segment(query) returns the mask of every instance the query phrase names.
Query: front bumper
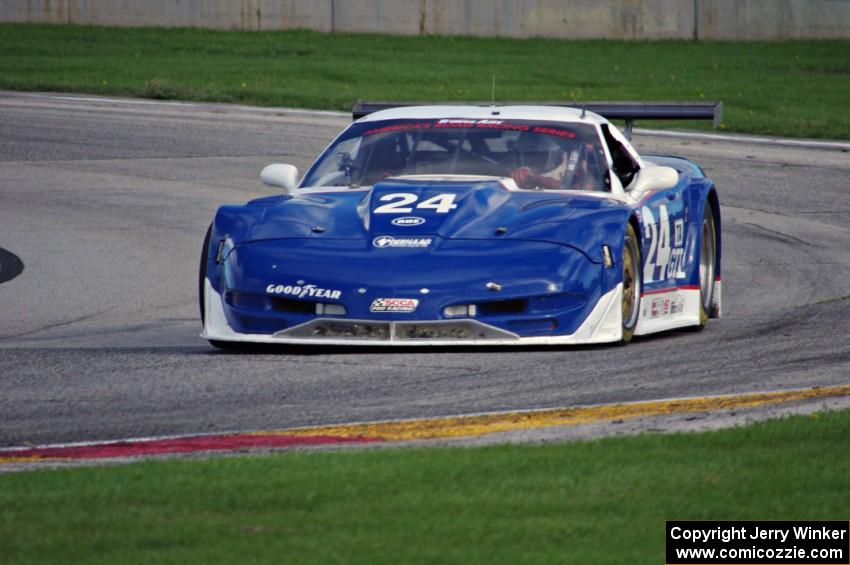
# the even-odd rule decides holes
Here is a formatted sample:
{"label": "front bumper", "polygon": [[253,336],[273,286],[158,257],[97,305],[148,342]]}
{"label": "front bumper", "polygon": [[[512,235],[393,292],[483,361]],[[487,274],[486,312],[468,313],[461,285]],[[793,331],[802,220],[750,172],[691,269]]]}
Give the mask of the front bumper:
{"label": "front bumper", "polygon": [[223,298],[213,287],[209,279],[205,279],[204,297],[206,317],[201,337],[211,340],[232,342],[276,344],[314,344],[365,346],[498,346],[610,343],[622,340],[622,284],[618,285],[601,297],[577,329],[568,335],[549,335],[526,337],[473,319],[443,320],[358,320],[343,318],[316,318],[274,333],[248,333],[235,331],[228,322]]}

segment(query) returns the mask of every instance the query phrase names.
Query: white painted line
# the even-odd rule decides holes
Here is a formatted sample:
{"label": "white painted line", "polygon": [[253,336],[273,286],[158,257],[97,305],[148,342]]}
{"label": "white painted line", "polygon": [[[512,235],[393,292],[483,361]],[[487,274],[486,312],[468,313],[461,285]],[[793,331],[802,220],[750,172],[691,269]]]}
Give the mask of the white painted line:
{"label": "white painted line", "polygon": [[56,100],[118,104],[151,105],[178,106],[197,106],[197,104],[189,102],[154,100],[141,99],[135,100],[109,98],[107,97],[91,97],[79,96],[57,95],[33,95],[34,98],[43,98]]}
{"label": "white painted line", "polygon": [[348,118],[352,117],[350,112],[278,107],[259,107],[243,105],[216,103],[200,103],[192,102],[126,98],[117,98],[102,96],[92,96],[54,93],[21,92],[11,91],[0,91],[0,96],[9,97],[20,97],[64,101],[69,101],[91,103],[104,103],[118,105],[130,105],[165,106],[204,109],[218,109],[265,114],[284,114]]}
{"label": "white painted line", "polygon": [[142,437],[137,437],[103,440],[70,442],[47,444],[38,444],[18,446],[0,447],[0,451],[11,452],[21,452],[36,449],[47,449],[85,447],[94,447],[113,444],[134,443],[148,443],[161,441],[211,437],[223,435],[236,435],[256,433],[257,432],[221,432],[219,433],[189,433],[185,434]]}
{"label": "white painted line", "polygon": [[676,131],[635,128],[632,133],[649,136],[726,142],[756,145],[769,145],[802,148],[850,151],[850,143],[835,141],[822,141],[803,139],[778,138],[760,137],[739,135]]}
{"label": "white painted line", "polygon": [[[722,399],[777,394],[790,394],[822,389],[845,388],[840,385],[826,385],[794,389],[773,389],[765,391],[756,391],[687,397],[673,397],[661,399],[651,399],[558,407],[522,409],[511,409],[439,416],[418,417],[322,424],[261,430],[224,431],[211,433],[195,433],[148,436],[103,440],[17,446],[0,447],[0,451],[15,452],[42,449],[86,447],[93,447],[118,443],[146,443],[167,440],[253,434],[279,434],[283,432],[319,429],[326,427],[337,427],[414,422],[424,420],[456,419],[519,414],[531,414],[565,410],[596,408],[611,406],[626,406],[650,403],[663,403],[689,401],[700,399]],[[802,401],[824,400],[830,396],[822,396]],[[781,401],[773,404],[781,404]]]}
{"label": "white painted line", "polygon": [[[282,114],[347,118],[352,115],[348,112],[279,107],[259,107],[240,105],[155,100],[48,93],[8,91],[0,91],[0,97],[22,97],[97,103],[107,103],[119,105],[158,105],[205,109],[231,110],[252,113],[277,115]],[[755,145],[764,145],[814,149],[835,150],[850,152],[850,142],[753,136],[729,134],[705,133],[700,132],[635,128],[634,133],[638,135],[736,143]]]}

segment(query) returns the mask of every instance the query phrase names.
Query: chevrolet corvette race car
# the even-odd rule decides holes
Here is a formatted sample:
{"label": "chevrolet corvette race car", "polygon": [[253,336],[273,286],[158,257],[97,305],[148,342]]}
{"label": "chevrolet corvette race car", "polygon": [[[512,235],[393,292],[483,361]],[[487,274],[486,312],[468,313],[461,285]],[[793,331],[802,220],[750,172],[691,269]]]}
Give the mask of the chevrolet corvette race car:
{"label": "chevrolet corvette race car", "polygon": [[[668,104],[588,104],[578,108],[555,106],[478,106],[362,104],[355,107],[355,120],[327,148],[299,181],[295,166],[271,164],[261,172],[261,179],[284,193],[218,209],[203,244],[199,281],[203,337],[219,348],[246,342],[264,343],[384,345],[502,345],[628,342],[634,336],[687,327],[699,328],[721,313],[721,219],[717,190],[698,165],[680,157],[638,155],[627,139],[635,118],[715,118],[720,105]],[[608,119],[626,119],[625,136]]]}

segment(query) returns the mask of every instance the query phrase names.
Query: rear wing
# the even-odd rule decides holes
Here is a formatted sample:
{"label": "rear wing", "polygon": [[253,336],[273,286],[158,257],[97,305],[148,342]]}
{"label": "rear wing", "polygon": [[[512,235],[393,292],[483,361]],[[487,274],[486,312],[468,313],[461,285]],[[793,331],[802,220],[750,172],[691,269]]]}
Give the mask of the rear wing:
{"label": "rear wing", "polygon": [[[722,123],[723,104],[719,100],[711,102],[539,102],[523,102],[501,103],[497,106],[520,105],[535,105],[578,108],[596,113],[610,120],[622,120],[626,121],[625,134],[630,138],[635,120],[711,120],[715,129]],[[393,108],[424,105],[467,105],[487,107],[492,103],[474,102],[465,103],[461,102],[372,102],[360,101],[352,108],[352,116],[355,121],[374,112]]]}

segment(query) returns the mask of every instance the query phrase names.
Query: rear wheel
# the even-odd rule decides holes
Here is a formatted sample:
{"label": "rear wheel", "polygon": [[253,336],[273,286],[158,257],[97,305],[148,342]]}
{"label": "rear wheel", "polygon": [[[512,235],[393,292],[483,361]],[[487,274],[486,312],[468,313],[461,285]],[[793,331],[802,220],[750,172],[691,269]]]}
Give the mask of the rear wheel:
{"label": "rear wheel", "polygon": [[640,249],[636,233],[630,223],[627,227],[624,239],[622,265],[622,342],[627,343],[632,339],[639,318],[641,283]]}
{"label": "rear wheel", "polygon": [[714,298],[716,267],[716,231],[713,208],[710,204],[706,203],[701,226],[699,265],[700,311],[700,327],[704,327],[709,319]]}

